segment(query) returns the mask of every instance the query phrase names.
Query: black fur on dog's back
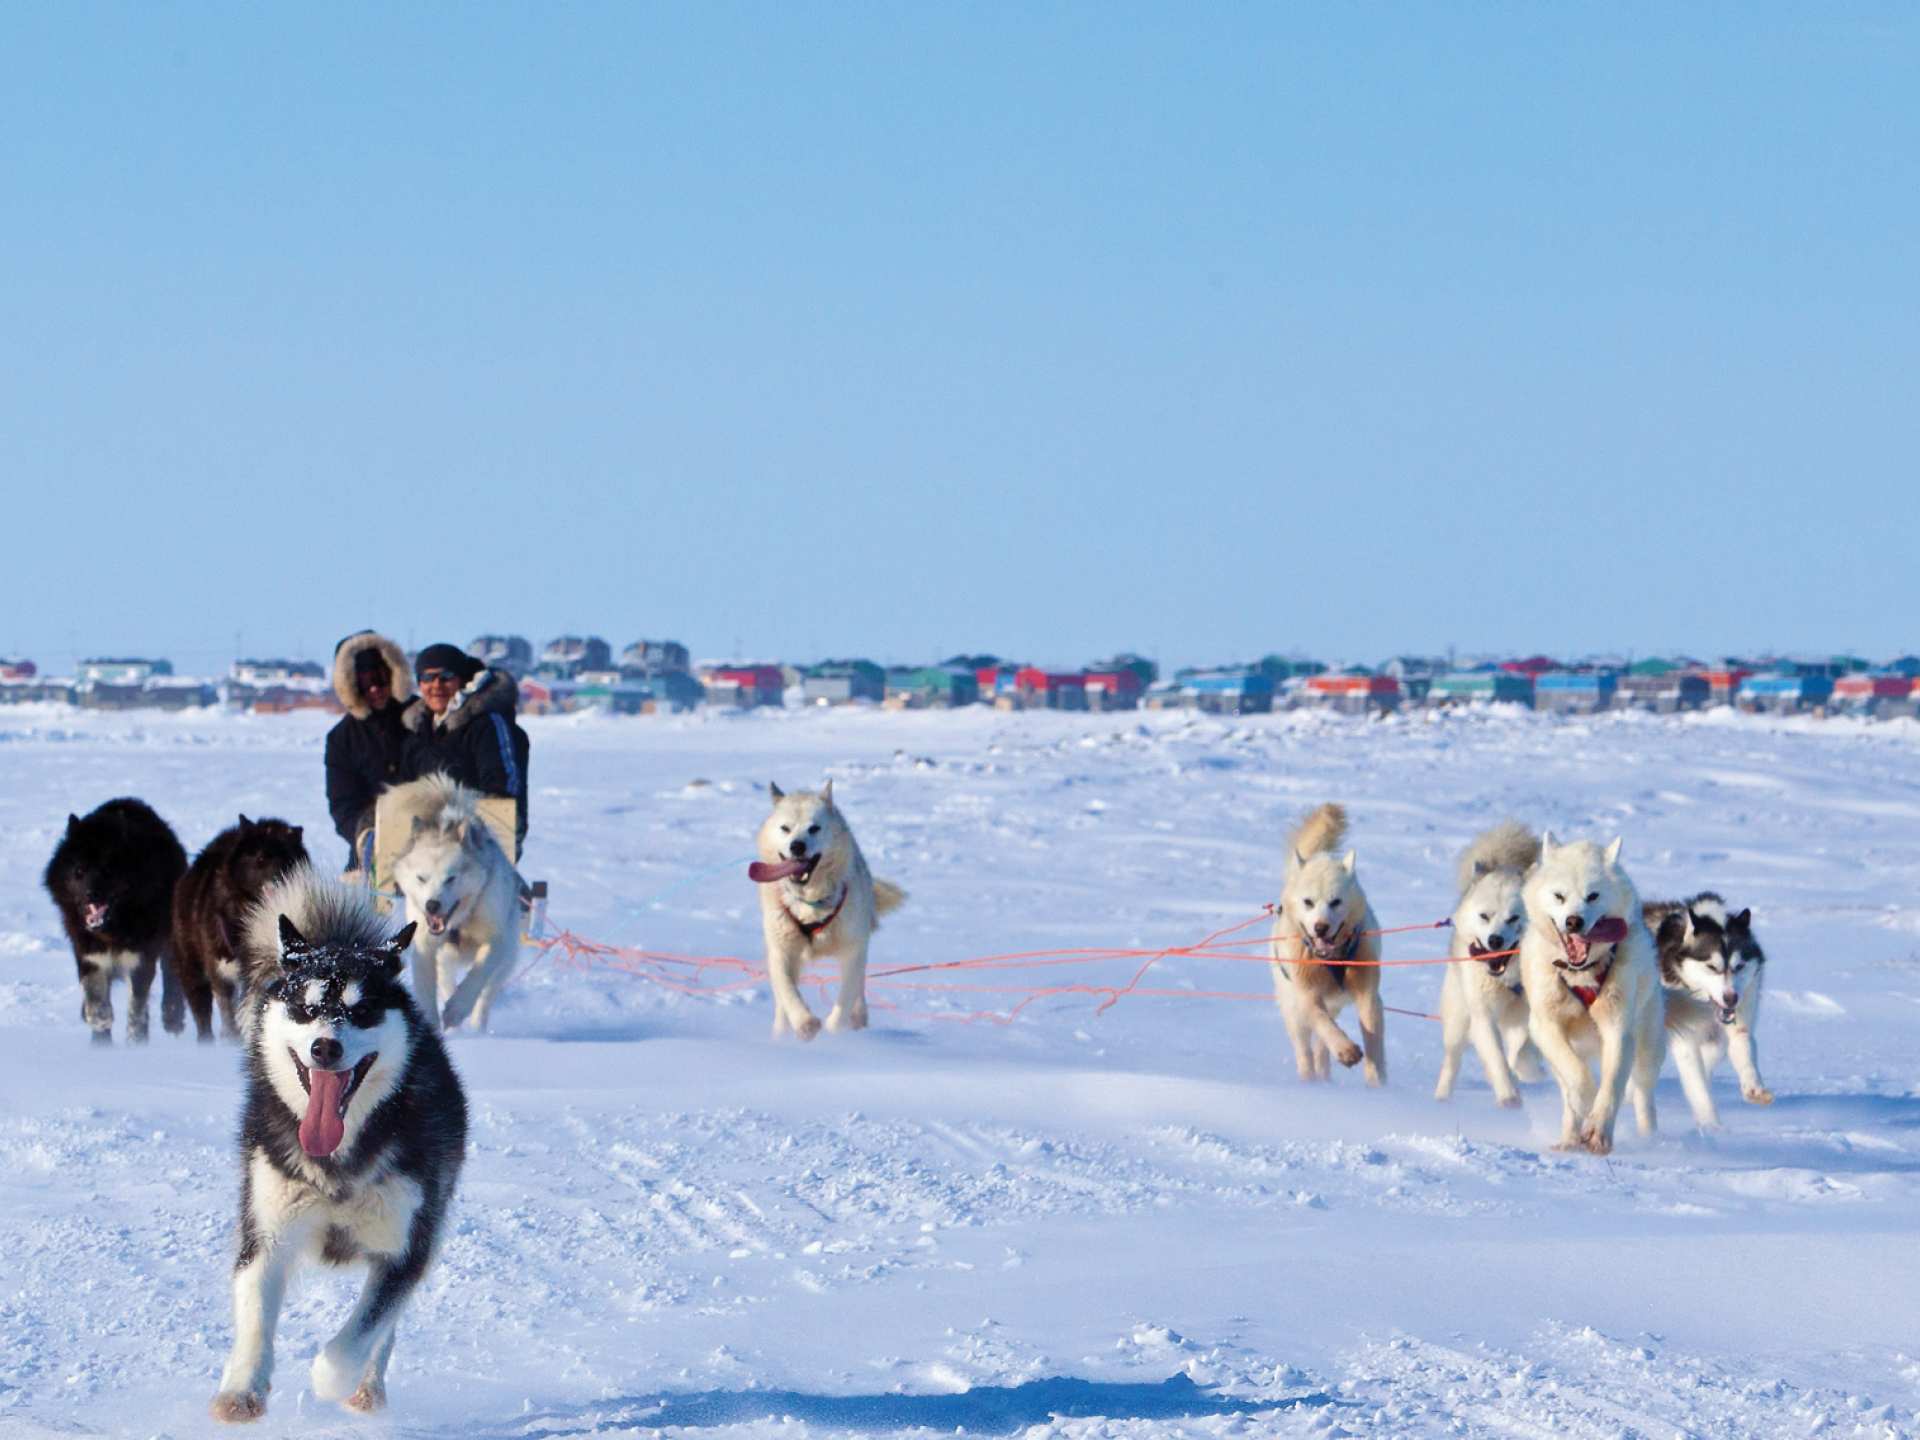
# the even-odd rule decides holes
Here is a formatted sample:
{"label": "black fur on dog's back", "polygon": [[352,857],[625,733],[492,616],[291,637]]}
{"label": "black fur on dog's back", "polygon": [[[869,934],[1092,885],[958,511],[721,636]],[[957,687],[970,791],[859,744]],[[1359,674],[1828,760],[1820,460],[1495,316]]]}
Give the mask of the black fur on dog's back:
{"label": "black fur on dog's back", "polygon": [[[144,802],[123,796],[106,802],[84,817],[72,815],[45,871],[42,882],[56,905],[72,948],[86,1000],[82,1016],[102,1039],[111,1033],[111,1008],[106,999],[110,975],[103,962],[115,952],[137,955],[140,963],[130,972],[133,994],[129,1038],[145,1038],[147,989],[169,945],[173,895],[188,862],[173,829]],[[174,1033],[183,1028],[184,1010],[169,970],[163,980],[163,1024]],[[94,902],[107,905],[106,921],[96,929],[87,929],[84,911]]]}
{"label": "black fur on dog's back", "polygon": [[223,962],[238,968],[239,934],[248,914],[269,884],[308,859],[300,828],[277,819],[251,820],[243,814],[235,825],[219,833],[194,860],[174,892],[171,927],[173,960],[179,985],[192,1012],[199,1040],[212,1040],[212,1009],[217,998],[226,1033],[234,1035],[237,983],[222,973]]}

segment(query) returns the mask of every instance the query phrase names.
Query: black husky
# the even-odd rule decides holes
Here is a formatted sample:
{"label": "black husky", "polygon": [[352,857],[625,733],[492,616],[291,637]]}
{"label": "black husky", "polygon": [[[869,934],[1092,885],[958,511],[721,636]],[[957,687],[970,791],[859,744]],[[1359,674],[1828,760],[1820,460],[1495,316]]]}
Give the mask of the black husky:
{"label": "black husky", "polygon": [[[170,827],[142,800],[122,798],[108,801],[84,818],[72,815],[44,874],[44,884],[57,906],[74,953],[83,994],[82,1017],[98,1043],[110,1043],[113,1019],[110,989],[116,976],[128,976],[131,991],[127,1040],[143,1043],[148,1037],[150,988],[168,948],[174,890],[187,865],[184,851]],[[170,1033],[184,1028],[184,1007],[170,966],[163,971],[162,1019]]]}
{"label": "black husky", "polygon": [[217,1000],[225,1034],[236,1036],[235,995],[245,982],[235,950],[241,925],[269,883],[308,859],[301,828],[276,819],[252,820],[243,814],[200,852],[175,890],[172,915],[172,957],[177,979],[201,1041],[213,1040],[212,1011]]}
{"label": "black husky", "polygon": [[349,1318],[312,1364],[315,1393],[365,1412],[380,1409],[399,1310],[429,1265],[464,1156],[467,1111],[461,1087],[439,1038],[423,1020],[399,978],[412,924],[392,935],[365,889],[322,877],[303,865],[268,887],[241,934],[241,965],[257,980],[245,990],[246,1089],[240,1136],[242,1181],[235,1283],[235,1337],[211,1411],[221,1421],[252,1420],[264,1413],[271,1377],[276,1313],[291,1267],[306,1253],[334,1266],[362,1261],[371,1273]]}

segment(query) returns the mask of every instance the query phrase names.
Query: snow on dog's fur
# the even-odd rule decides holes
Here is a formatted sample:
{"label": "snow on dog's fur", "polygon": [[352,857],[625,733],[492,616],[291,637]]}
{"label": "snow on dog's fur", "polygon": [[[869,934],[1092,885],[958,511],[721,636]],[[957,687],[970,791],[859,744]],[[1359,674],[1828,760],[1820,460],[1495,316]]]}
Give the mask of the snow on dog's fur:
{"label": "snow on dog's fur", "polygon": [[[1586,1148],[1600,1155],[1611,1152],[1618,1109],[1631,1077],[1637,1121],[1643,1135],[1655,1130],[1654,1088],[1664,1055],[1664,1013],[1658,966],[1636,891],[1619,864],[1622,842],[1618,837],[1605,847],[1584,840],[1560,846],[1549,832],[1543,837],[1540,858],[1522,886],[1528,926],[1519,946],[1532,1038],[1559,1082],[1563,1097],[1561,1148]],[[1597,1089],[1585,1057],[1597,1054],[1600,1072]]]}
{"label": "snow on dog's fur", "polygon": [[[416,1002],[429,1020],[453,1029],[471,1014],[475,1028],[485,1029],[490,1006],[516,962],[519,942],[519,874],[475,809],[480,794],[438,773],[396,788],[382,807],[382,822],[406,825],[409,837],[393,868],[410,918],[415,924],[413,971]],[[462,979],[454,967],[461,962],[471,967]]]}
{"label": "snow on dog's fur", "polygon": [[818,792],[784,793],[776,783],[768,785],[773,808],[758,833],[757,852],[761,858],[749,871],[759,885],[768,973],[775,1001],[774,1035],[790,1028],[803,1040],[814,1038],[821,1027],[798,990],[798,981],[811,961],[837,955],[840,963],[839,995],[826,1020],[828,1030],[865,1028],[869,1018],[864,989],[868,947],[879,918],[904,902],[905,894],[887,881],[875,880],[834,798],[831,780]]}
{"label": "snow on dog's fur", "polygon": [[305,1257],[335,1266],[364,1262],[369,1272],[363,1293],[347,1320],[312,1363],[314,1392],[365,1412],[380,1409],[400,1309],[428,1268],[464,1156],[466,1101],[440,1041],[410,1002],[400,978],[411,924],[394,933],[363,888],[320,877],[304,864],[269,886],[240,932],[244,967],[254,980],[245,991],[247,1052],[240,1140],[242,1175],[238,1249],[233,1275],[234,1339],[211,1410],[222,1421],[251,1421],[264,1414],[273,1371],[273,1346],[278,1310],[292,1269]]}
{"label": "snow on dog's fur", "polygon": [[1768,1105],[1774,1098],[1758,1071],[1754,1032],[1759,1013],[1765,956],[1751,930],[1751,911],[1730,912],[1720,895],[1706,891],[1684,902],[1648,903],[1644,916],[1655,937],[1665,989],[1665,1022],[1670,1052],[1697,1125],[1717,1129],[1720,1120],[1709,1088],[1712,1074],[1722,1057],[1729,1055],[1740,1080],[1742,1096],[1751,1104]]}
{"label": "snow on dog's fur", "polygon": [[1349,1067],[1361,1061],[1363,1052],[1339,1026],[1335,1017],[1351,1002],[1363,1035],[1366,1082],[1377,1086],[1386,1080],[1384,1013],[1380,998],[1379,947],[1367,899],[1357,879],[1356,853],[1335,854],[1346,837],[1347,817],[1340,805],[1327,803],[1310,813],[1290,836],[1284,888],[1276,909],[1270,940],[1276,998],[1295,1053],[1299,1076],[1304,1080],[1327,1079],[1330,1057]]}
{"label": "snow on dog's fur", "polygon": [[1458,876],[1461,898],[1453,918],[1451,954],[1455,962],[1446,967],[1441,1000],[1444,1057],[1435,1092],[1437,1100],[1450,1098],[1466,1044],[1471,1039],[1500,1107],[1517,1107],[1521,1102],[1514,1078],[1539,1079],[1538,1055],[1528,1038],[1528,1008],[1516,950],[1526,926],[1521,893],[1525,873],[1539,858],[1540,840],[1528,829],[1510,820],[1477,836],[1460,858]]}

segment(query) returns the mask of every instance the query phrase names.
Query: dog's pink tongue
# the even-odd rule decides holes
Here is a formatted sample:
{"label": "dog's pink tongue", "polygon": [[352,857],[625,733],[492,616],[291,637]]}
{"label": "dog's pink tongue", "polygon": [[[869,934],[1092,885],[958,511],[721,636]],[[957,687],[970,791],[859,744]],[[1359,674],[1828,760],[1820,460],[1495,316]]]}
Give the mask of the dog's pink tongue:
{"label": "dog's pink tongue", "polygon": [[1596,944],[1607,944],[1618,943],[1626,938],[1628,931],[1624,918],[1617,916],[1607,916],[1596,922],[1589,932],[1590,942]]}
{"label": "dog's pink tongue", "polygon": [[299,1139],[304,1151],[312,1157],[325,1157],[336,1151],[345,1136],[340,1100],[350,1077],[348,1073],[327,1071],[315,1068],[309,1071],[309,1103],[299,1129]]}
{"label": "dog's pink tongue", "polygon": [[763,884],[774,883],[794,875],[802,873],[807,867],[804,861],[787,860],[772,863],[757,861],[750,863],[748,875],[753,881]]}

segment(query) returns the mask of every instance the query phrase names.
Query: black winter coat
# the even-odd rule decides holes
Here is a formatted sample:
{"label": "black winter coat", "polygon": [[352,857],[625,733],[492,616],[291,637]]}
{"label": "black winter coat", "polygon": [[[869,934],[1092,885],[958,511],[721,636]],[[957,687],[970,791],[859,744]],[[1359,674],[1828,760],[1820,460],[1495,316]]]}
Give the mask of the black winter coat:
{"label": "black winter coat", "polygon": [[[348,713],[327,735],[325,750],[326,789],[329,809],[336,831],[348,845],[350,853],[359,830],[371,826],[375,802],[382,790],[405,779],[403,757],[406,734],[401,718],[405,701],[412,696],[411,672],[402,651],[394,642],[373,632],[361,632],[344,639],[336,649],[332,679],[335,692]],[[376,652],[391,672],[394,700],[381,712],[370,711],[355,682],[355,664],[361,652]]]}
{"label": "black winter coat", "polygon": [[513,798],[516,802],[515,860],[522,848],[528,824],[527,779],[531,742],[516,720],[518,685],[511,673],[486,668],[461,690],[458,703],[436,724],[424,701],[417,699],[406,708],[402,721],[406,732],[402,762],[403,779],[411,780],[442,771],[458,782],[489,795]]}

